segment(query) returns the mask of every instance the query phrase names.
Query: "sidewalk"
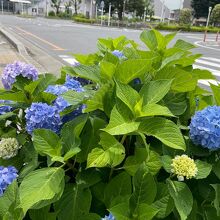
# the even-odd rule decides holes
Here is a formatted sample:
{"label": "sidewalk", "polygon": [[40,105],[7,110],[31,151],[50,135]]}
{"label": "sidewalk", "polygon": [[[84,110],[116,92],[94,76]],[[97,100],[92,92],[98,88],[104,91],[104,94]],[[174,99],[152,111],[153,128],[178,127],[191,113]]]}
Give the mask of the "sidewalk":
{"label": "sidewalk", "polygon": [[0,75],[1,75],[4,68],[7,64],[12,63],[15,61],[24,61],[20,55],[18,53],[14,47],[0,34]]}

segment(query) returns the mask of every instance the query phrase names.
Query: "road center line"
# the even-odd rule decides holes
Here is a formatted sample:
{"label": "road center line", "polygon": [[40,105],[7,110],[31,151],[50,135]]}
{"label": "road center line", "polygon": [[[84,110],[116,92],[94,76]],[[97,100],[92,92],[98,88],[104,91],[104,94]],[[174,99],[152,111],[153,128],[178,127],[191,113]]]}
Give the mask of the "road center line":
{"label": "road center line", "polygon": [[37,36],[36,35],[29,32],[19,27],[14,27],[20,31],[22,31],[22,32],[35,38],[48,45],[52,47],[54,51],[55,50],[60,51],[66,50],[48,41]]}

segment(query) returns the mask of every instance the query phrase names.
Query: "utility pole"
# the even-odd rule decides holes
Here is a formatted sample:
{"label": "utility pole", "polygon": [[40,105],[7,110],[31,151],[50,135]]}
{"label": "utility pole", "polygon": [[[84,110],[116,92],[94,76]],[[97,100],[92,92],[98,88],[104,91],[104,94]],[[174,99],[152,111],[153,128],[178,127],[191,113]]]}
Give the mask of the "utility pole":
{"label": "utility pole", "polygon": [[103,0],[101,3],[101,27],[103,24],[103,17],[105,4]]}
{"label": "utility pole", "polygon": [[123,21],[125,17],[125,12],[126,4],[126,0],[124,0],[123,5]]}
{"label": "utility pole", "polygon": [[162,22],[163,21],[164,9],[165,0],[162,0],[162,4],[161,17],[160,22]]}
{"label": "utility pole", "polygon": [[2,15],[3,13],[3,0],[1,1],[2,9]]}
{"label": "utility pole", "polygon": [[209,25],[209,22],[212,9],[212,7],[209,7],[209,11],[206,25],[206,29]]}
{"label": "utility pole", "polygon": [[91,0],[90,5],[90,19],[92,19],[92,16],[93,12],[92,14],[93,10],[93,0]]}
{"label": "utility pole", "polygon": [[143,22],[147,21],[146,20],[146,13],[147,7],[145,5],[144,12],[144,17]]}
{"label": "utility pole", "polygon": [[108,26],[110,26],[111,20],[111,2],[109,5],[109,13],[108,22]]}

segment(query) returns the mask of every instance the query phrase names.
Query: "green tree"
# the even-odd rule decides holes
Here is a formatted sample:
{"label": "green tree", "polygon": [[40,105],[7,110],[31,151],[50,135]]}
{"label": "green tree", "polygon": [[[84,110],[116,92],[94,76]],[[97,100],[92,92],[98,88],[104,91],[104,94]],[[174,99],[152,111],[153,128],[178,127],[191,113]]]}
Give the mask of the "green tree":
{"label": "green tree", "polygon": [[73,4],[75,12],[74,12],[77,16],[78,13],[79,5],[81,2],[81,0],[71,0]]}
{"label": "green tree", "polygon": [[203,17],[207,17],[208,15],[209,6],[210,7],[214,7],[215,5],[220,3],[220,0],[192,0],[191,5],[194,11],[194,16],[197,18]]}
{"label": "green tree", "polygon": [[190,24],[192,19],[192,10],[187,8],[185,8],[181,10],[180,13],[179,23],[182,24]]}
{"label": "green tree", "polygon": [[108,11],[110,2],[112,6],[112,12],[117,12],[118,14],[118,15],[119,20],[122,20],[123,16],[124,1],[126,6],[126,1],[122,0],[106,0],[104,1],[105,3],[105,11]]}
{"label": "green tree", "polygon": [[61,0],[51,0],[51,4],[52,3],[51,5],[54,9],[55,7],[56,13],[56,15],[59,14],[60,10]]}
{"label": "green tree", "polygon": [[143,18],[145,10],[146,10],[146,15],[152,16],[153,7],[152,2],[151,0],[129,0],[127,6],[127,10],[130,12],[136,12],[136,15],[140,17],[141,18]]}
{"label": "green tree", "polygon": [[211,22],[215,24],[213,25],[220,24],[220,4],[216,4],[218,5],[215,5],[214,9],[212,11],[211,18]]}

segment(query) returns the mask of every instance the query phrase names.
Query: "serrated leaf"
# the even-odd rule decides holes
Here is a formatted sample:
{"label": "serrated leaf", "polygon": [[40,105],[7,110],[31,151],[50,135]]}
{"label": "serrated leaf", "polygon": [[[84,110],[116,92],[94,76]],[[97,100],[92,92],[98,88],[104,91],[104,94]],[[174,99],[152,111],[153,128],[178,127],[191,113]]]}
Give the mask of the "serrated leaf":
{"label": "serrated leaf", "polygon": [[94,167],[103,167],[107,166],[114,167],[120,164],[123,160],[125,156],[125,151],[124,146],[117,141],[114,137],[106,133],[103,133],[99,136],[101,136],[100,145],[102,146],[102,150],[101,148],[97,148],[93,149],[91,153],[89,153],[87,161],[87,168]]}
{"label": "serrated leaf", "polygon": [[50,130],[46,129],[35,129],[33,135],[33,141],[34,147],[37,152],[42,155],[46,155],[51,157],[60,156],[61,156],[61,147],[62,149],[61,142],[59,136]]}
{"label": "serrated leaf", "polygon": [[175,149],[185,150],[186,148],[185,142],[181,133],[178,126],[176,124],[169,120],[162,118],[150,118],[142,121],[138,129],[141,132],[147,135],[152,136],[153,136],[158,139],[163,143],[168,146]]}
{"label": "serrated leaf", "polygon": [[152,60],[150,59],[132,59],[130,60],[124,61],[124,62],[120,64],[116,70],[115,77],[115,78],[123,83],[127,84],[136,78],[140,78],[145,74],[149,73],[149,72],[152,68]]}
{"label": "serrated leaf", "polygon": [[129,195],[130,197],[131,191],[131,177],[126,172],[122,172],[113,178],[108,184],[105,189],[104,195],[104,199],[106,207],[110,208],[112,204],[113,200],[118,199],[116,198],[120,196],[123,197],[127,195]]}
{"label": "serrated leaf", "polygon": [[172,81],[173,80],[158,80],[154,81],[151,81],[147,84],[143,85],[143,86],[141,89],[140,94],[143,98],[143,105],[154,103],[156,103],[158,102],[167,94],[171,87]]}
{"label": "serrated leaf", "polygon": [[42,168],[44,169],[39,169],[35,171],[30,172],[23,180],[19,188],[19,198],[20,204],[19,202],[18,208],[22,208],[24,213],[26,213],[28,209],[33,208],[40,208],[52,203],[59,199],[62,194],[64,187],[64,170],[60,168]]}
{"label": "serrated leaf", "polygon": [[190,190],[186,184],[182,182],[167,180],[168,188],[170,194],[174,201],[175,205],[176,208],[180,216],[181,220],[186,220],[190,213],[192,209],[193,203],[193,198]]}

